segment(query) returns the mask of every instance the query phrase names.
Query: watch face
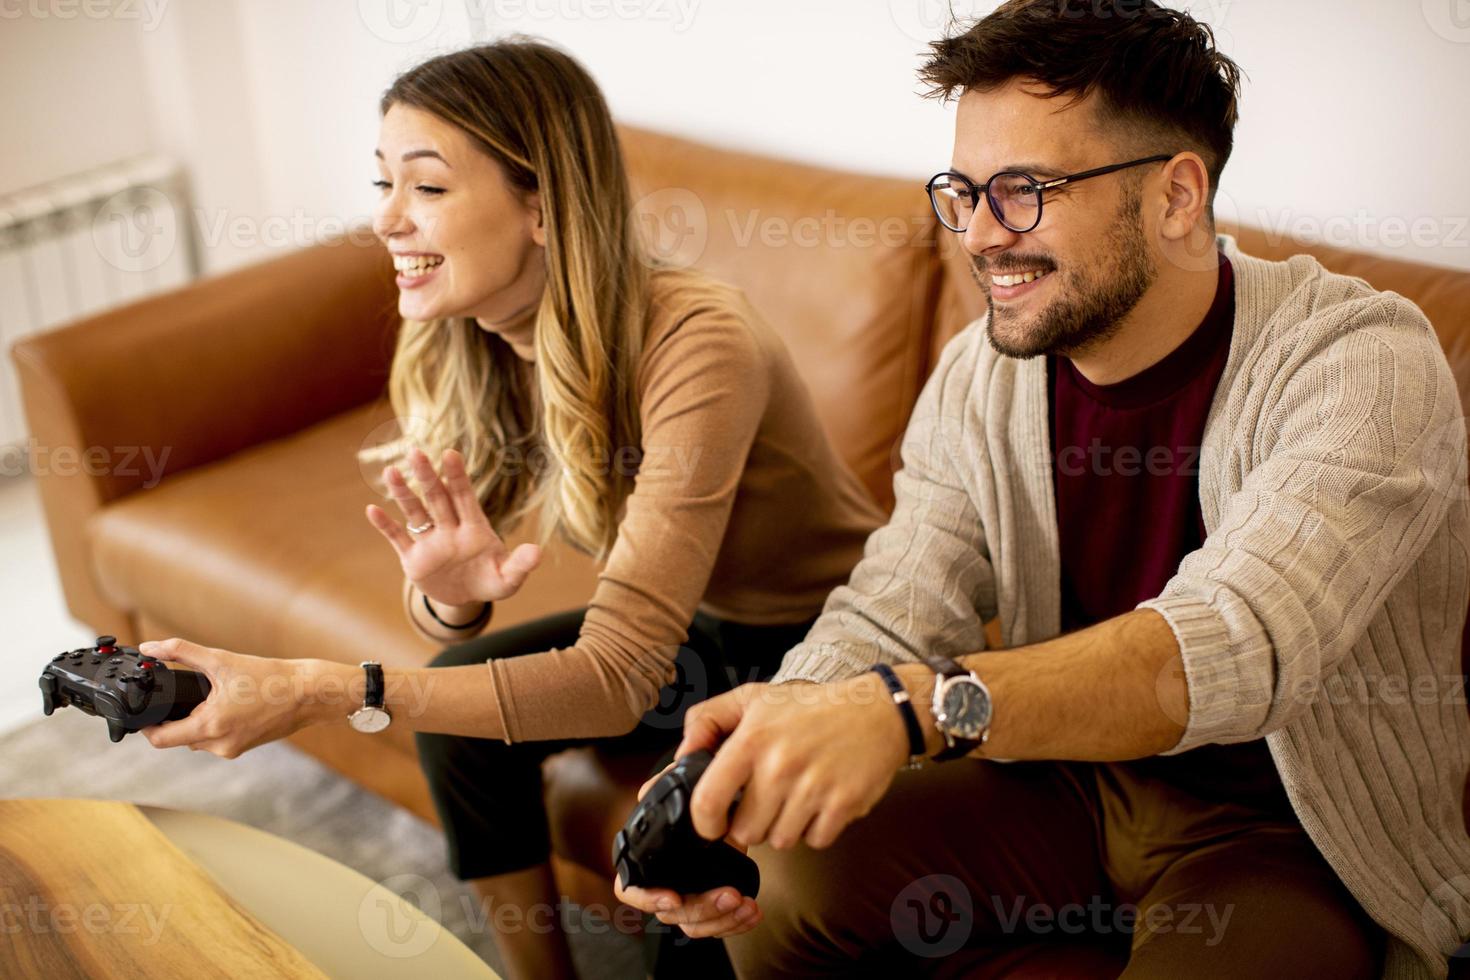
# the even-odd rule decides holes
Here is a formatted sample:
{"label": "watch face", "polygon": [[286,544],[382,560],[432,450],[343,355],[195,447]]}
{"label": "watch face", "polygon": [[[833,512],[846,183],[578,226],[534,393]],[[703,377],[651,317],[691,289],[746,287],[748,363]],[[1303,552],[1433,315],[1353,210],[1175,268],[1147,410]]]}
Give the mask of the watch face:
{"label": "watch face", "polygon": [[390,725],[391,717],[387,711],[377,707],[363,707],[349,716],[349,721],[352,727],[359,732],[374,733],[381,731]]}
{"label": "watch face", "polygon": [[986,689],[968,677],[960,677],[946,683],[942,694],[941,709],[943,717],[941,729],[957,738],[979,740],[986,731],[991,718],[991,701]]}

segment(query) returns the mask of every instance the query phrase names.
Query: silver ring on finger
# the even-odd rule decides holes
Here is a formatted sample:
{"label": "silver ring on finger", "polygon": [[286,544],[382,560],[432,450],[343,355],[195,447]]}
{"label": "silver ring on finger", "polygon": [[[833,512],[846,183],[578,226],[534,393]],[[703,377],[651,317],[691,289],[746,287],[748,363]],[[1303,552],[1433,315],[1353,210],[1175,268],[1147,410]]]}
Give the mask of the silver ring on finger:
{"label": "silver ring on finger", "polygon": [[408,532],[415,535],[424,533],[434,528],[435,524],[432,520],[428,520],[423,523],[418,525],[409,525],[407,528]]}

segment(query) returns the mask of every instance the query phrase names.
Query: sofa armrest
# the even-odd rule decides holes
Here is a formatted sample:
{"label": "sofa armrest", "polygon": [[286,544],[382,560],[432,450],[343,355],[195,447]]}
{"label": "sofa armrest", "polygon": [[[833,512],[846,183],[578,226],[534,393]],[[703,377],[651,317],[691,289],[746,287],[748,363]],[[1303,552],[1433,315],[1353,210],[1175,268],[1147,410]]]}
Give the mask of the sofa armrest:
{"label": "sofa armrest", "polygon": [[383,395],[398,321],[391,265],[383,249],[354,234],[21,340],[12,349],[31,437],[31,458],[69,607],[83,621],[123,636],[131,633],[129,618],[104,600],[92,580],[85,526],[92,514],[108,502],[155,483],[164,476],[215,461],[254,445],[281,437]]}

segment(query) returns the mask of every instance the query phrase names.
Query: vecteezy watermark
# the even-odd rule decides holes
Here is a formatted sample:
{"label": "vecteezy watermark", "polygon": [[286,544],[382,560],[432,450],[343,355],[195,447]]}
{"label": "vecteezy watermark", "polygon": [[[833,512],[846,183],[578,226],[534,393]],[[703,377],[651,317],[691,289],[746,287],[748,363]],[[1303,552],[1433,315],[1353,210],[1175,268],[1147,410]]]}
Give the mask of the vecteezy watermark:
{"label": "vecteezy watermark", "polygon": [[[1001,4],[1001,0],[889,0],[888,6],[891,20],[905,36],[916,41],[929,43],[954,34],[976,20],[993,12]],[[1055,17],[1071,20],[1087,17],[1103,21],[1136,17],[1143,12],[1146,0],[1052,0]],[[1190,14],[1218,31],[1223,24],[1234,0],[1196,0],[1188,5]]]}
{"label": "vecteezy watermark", "polygon": [[[555,903],[542,902],[522,904],[499,901],[492,897],[481,899],[465,890],[453,902],[446,902],[435,884],[422,876],[409,873],[386,878],[364,895],[358,907],[359,930],[371,947],[386,956],[401,960],[424,953],[437,939],[449,913],[457,911],[470,935],[530,933],[543,936],[559,929],[566,934],[606,935],[609,931],[635,937],[645,928],[643,912],[623,904],[611,909],[599,902],[577,907],[568,896],[560,895]],[[646,928],[658,929],[662,924],[654,922]]]}
{"label": "vecteezy watermark", "polygon": [[[710,668],[692,647],[680,646],[673,652],[672,677],[660,690],[658,702],[642,714],[641,724],[650,729],[670,731],[683,730],[686,712],[694,705],[707,699],[712,693]],[[665,658],[671,652],[669,648],[663,648]],[[636,704],[632,706],[636,711],[641,706]]]}
{"label": "vecteezy watermark", "polygon": [[178,244],[179,222],[175,219],[178,211],[170,197],[159,189],[149,186],[139,186],[116,193],[101,204],[94,215],[91,229],[94,246],[106,262],[123,272],[138,273],[159,268],[169,260]]}
{"label": "vecteezy watermark", "polygon": [[64,935],[80,932],[97,935],[141,936],[134,943],[148,947],[157,944],[174,907],[171,903],[157,906],[143,903],[93,903],[83,904],[50,902],[37,895],[30,895],[24,902],[8,901],[0,904],[0,935],[14,936],[24,932],[37,935],[54,933]]}
{"label": "vecteezy watermark", "polygon": [[143,31],[155,30],[162,19],[169,0],[0,0],[0,20],[13,20],[26,17],[67,21],[79,18],[91,20],[138,20]]}
{"label": "vecteezy watermark", "polygon": [[1064,446],[1056,453],[1055,464],[1058,474],[1068,477],[1090,475],[1102,477],[1117,476],[1198,476],[1200,459],[1203,450],[1201,446],[1159,446],[1144,447],[1125,445],[1116,447],[1104,445],[1100,437],[1093,437],[1086,448],[1079,445]]}
{"label": "vecteezy watermark", "polygon": [[1421,0],[1421,9],[1425,21],[1433,32],[1444,39],[1455,43],[1470,44],[1470,0]]}
{"label": "vecteezy watermark", "polygon": [[388,43],[408,44],[418,42],[429,36],[440,24],[444,10],[444,0],[358,0],[357,6],[359,19],[371,34]]}
{"label": "vecteezy watermark", "polygon": [[[353,684],[362,674],[358,670],[349,676],[329,673],[315,676],[291,669],[289,665],[262,676],[236,674],[216,683],[224,702],[235,705],[281,705],[290,704],[341,705],[344,718],[362,704],[360,689]],[[433,688],[437,685],[436,670],[404,672],[393,671],[385,672],[385,699],[395,713],[408,717],[420,717],[428,708]]]}
{"label": "vecteezy watermark", "polygon": [[1206,935],[1204,946],[1216,946],[1222,941],[1235,907],[1233,903],[1218,906],[1213,903],[1155,903],[1142,907],[1133,903],[1113,903],[1095,894],[1086,904],[1075,902],[1056,904],[1034,901],[1023,895],[1004,898],[1000,895],[991,895],[991,902],[1000,931],[1008,935],[1023,933],[1031,936],[1131,934],[1139,930],[1152,934]]}
{"label": "vecteezy watermark", "polygon": [[719,228],[725,238],[739,249],[754,248],[849,249],[883,248],[889,249],[933,245],[933,223],[927,215],[849,216],[830,208],[819,214],[784,215],[764,212],[760,209],[725,208],[712,215],[698,194],[686,188],[670,187],[650,191],[638,199],[634,208],[651,259],[661,264],[684,268],[697,264],[708,247],[712,231]]}
{"label": "vecteezy watermark", "polygon": [[83,475],[94,477],[108,476],[126,478],[144,476],[141,488],[152,489],[162,480],[172,447],[132,446],[102,447],[46,446],[32,436],[25,443],[0,446],[0,477],[15,477],[24,475],[69,477]]}
{"label": "vecteezy watermark", "polygon": [[[475,935],[491,929],[500,934],[515,934],[523,931],[545,936],[559,926],[567,934],[604,935],[611,931],[630,936],[636,936],[643,927],[644,914],[636,908],[620,904],[613,910],[598,902],[579,907],[566,896],[560,896],[555,904],[541,902],[523,905],[498,902],[492,897],[477,901],[473,895],[461,895],[459,904],[470,932]],[[579,908],[584,915],[575,914]]]}
{"label": "vecteezy watermark", "polygon": [[910,40],[923,43],[935,41],[953,32],[954,25],[967,17],[977,17],[991,11],[999,4],[999,0],[979,3],[973,2],[962,4],[952,0],[888,0],[890,18],[894,25]]}
{"label": "vecteezy watermark", "polygon": [[336,244],[373,245],[380,241],[373,231],[369,216],[361,214],[344,217],[333,215],[314,215],[298,208],[290,214],[264,215],[235,214],[223,209],[208,210],[196,208],[193,213],[201,244],[208,249],[227,244],[235,248],[250,248],[260,246],[272,248],[300,248],[328,242]]}
{"label": "vecteezy watermark", "polygon": [[[137,273],[159,268],[172,257],[187,226],[180,218],[185,209],[161,188],[143,185],[117,192],[99,206],[92,219],[93,246],[105,261],[122,272]],[[193,208],[189,215],[201,246],[209,250],[225,245],[238,249],[264,247],[276,249],[299,248],[325,244],[370,246],[379,242],[369,214],[318,215],[299,208],[288,214],[250,214],[221,209]],[[431,223],[422,229],[431,235]]]}
{"label": "vecteezy watermark", "polygon": [[[1140,16],[1153,0],[1055,0],[1057,17],[1074,20],[1088,17],[1100,20],[1125,20]],[[1188,5],[1190,15],[1196,19],[1212,25],[1218,25],[1223,22],[1234,0],[1199,0]]]}
{"label": "vecteezy watermark", "polygon": [[[637,478],[643,486],[657,485],[660,489],[689,486],[695,479],[705,448],[700,445],[641,445],[590,448],[578,461],[580,471]],[[359,469],[365,483],[376,493],[387,495],[382,475],[387,466],[397,467],[409,485],[417,489],[414,475],[406,465],[407,454],[414,447],[422,448],[429,440],[431,428],[423,417],[406,417],[390,419],[376,426],[364,437],[357,454]],[[493,464],[493,473],[499,478],[514,478],[527,473],[539,480],[572,461],[558,457],[544,442],[527,447],[517,445],[505,446]],[[430,461],[437,472],[442,461],[430,453]],[[480,474],[471,473],[472,481]]]}
{"label": "vecteezy watermark", "polygon": [[975,909],[969,889],[958,877],[945,874],[932,874],[910,883],[896,895],[890,907],[890,925],[896,939],[909,952],[925,958],[936,958],[950,955],[964,946],[974,929]]}
{"label": "vecteezy watermark", "polygon": [[493,31],[522,26],[525,21],[549,22],[594,21],[618,20],[669,24],[674,33],[682,34],[693,24],[701,0],[464,0],[465,10],[473,33],[479,38]]}
{"label": "vecteezy watermark", "polygon": [[1323,245],[1353,249],[1450,248],[1461,249],[1470,248],[1470,214],[1450,215],[1380,215],[1361,208],[1351,213],[1324,217],[1295,213],[1289,208],[1275,209],[1262,207],[1256,209],[1248,222],[1262,229],[1273,247],[1292,241],[1308,245]]}
{"label": "vecteezy watermark", "polygon": [[441,904],[438,888],[429,880],[416,874],[402,874],[387,879],[371,888],[360,901],[358,912],[359,931],[370,946],[382,955],[393,958],[410,958],[424,953],[438,940],[440,932]]}

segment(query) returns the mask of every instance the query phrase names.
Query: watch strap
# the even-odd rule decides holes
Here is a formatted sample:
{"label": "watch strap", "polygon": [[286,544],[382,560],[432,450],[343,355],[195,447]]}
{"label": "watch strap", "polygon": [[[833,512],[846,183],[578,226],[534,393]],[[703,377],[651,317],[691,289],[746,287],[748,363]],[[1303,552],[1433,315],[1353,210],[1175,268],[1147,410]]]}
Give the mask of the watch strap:
{"label": "watch strap", "polygon": [[366,687],[364,699],[364,707],[371,707],[382,708],[384,704],[385,687],[383,670],[379,663],[371,661],[365,661],[359,665],[365,669],[366,681]]}
{"label": "watch strap", "polygon": [[909,742],[909,761],[906,768],[913,769],[919,768],[925,756],[925,744],[922,729],[908,691],[888,664],[878,664],[871,669],[881,677],[902,717],[906,728]]}
{"label": "watch strap", "polygon": [[964,675],[971,672],[953,658],[930,652],[920,652],[920,660],[942,677],[951,677]]}
{"label": "watch strap", "polygon": [[941,763],[968,755],[982,744],[984,740],[959,739],[946,735],[947,747],[931,757],[933,761]]}

